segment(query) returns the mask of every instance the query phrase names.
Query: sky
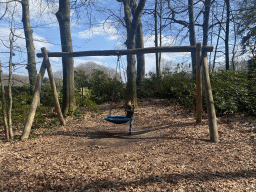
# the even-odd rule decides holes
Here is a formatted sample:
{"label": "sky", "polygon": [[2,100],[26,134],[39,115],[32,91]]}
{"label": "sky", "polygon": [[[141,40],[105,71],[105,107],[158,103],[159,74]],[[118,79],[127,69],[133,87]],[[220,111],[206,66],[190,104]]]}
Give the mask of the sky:
{"label": "sky", "polygon": [[[74,15],[71,21],[71,31],[72,35],[73,51],[110,50],[126,49],[123,43],[125,40],[125,28],[111,24],[112,20],[105,21],[106,15],[98,13],[94,15],[93,24],[91,27],[85,24],[87,22],[82,20],[77,21]],[[46,4],[45,0],[39,4],[40,1],[36,0],[30,0],[30,13],[31,25],[33,29],[34,44],[36,53],[40,52],[41,47],[46,47],[47,50],[51,52],[61,52],[61,47],[59,27],[55,14],[58,9],[58,4],[56,3]],[[15,35],[21,38],[15,38],[15,45],[19,51],[15,51],[14,63],[20,63],[25,64],[27,55],[26,54],[25,43],[22,23],[21,20],[21,4],[16,2],[9,4],[9,9],[7,14],[0,22],[0,38],[2,42],[0,45],[0,57],[4,72],[8,72],[9,48],[9,37],[11,25],[14,29]],[[116,68],[117,62],[117,57],[113,56],[99,56],[97,57],[82,57],[74,58],[74,66],[77,66],[88,61],[93,61],[98,64],[112,68]],[[155,71],[155,54],[146,54],[146,74],[150,71]],[[185,55],[189,55],[184,53],[171,53],[173,54],[163,53],[162,57],[164,61],[176,61]],[[49,58],[54,72],[62,70],[61,58]],[[154,43],[155,35],[145,34],[144,39],[144,47],[154,47]],[[175,38],[171,36],[163,36],[163,46],[170,46],[174,44]],[[20,66],[14,66],[14,73],[22,75],[28,75],[24,65]],[[106,0],[102,5],[111,2],[111,6],[117,9],[121,7],[119,2]],[[126,70],[126,56],[121,56],[121,67]],[[37,70],[39,71],[42,60],[41,58],[36,58],[37,64]],[[1,6],[0,10],[1,16],[4,11],[4,6]],[[4,2],[7,0],[1,0],[0,2]]]}
{"label": "sky", "polygon": [[[73,51],[111,50],[126,49],[123,43],[124,43],[126,39],[125,28],[119,24],[119,25],[114,22],[113,18],[107,16],[110,15],[103,12],[111,12],[117,14],[122,10],[121,4],[114,0],[99,0],[99,5],[103,11],[93,12],[90,18],[84,13],[91,10],[90,7],[86,9],[80,9],[79,16],[72,10],[71,28],[73,48]],[[48,4],[43,0],[30,0],[30,13],[31,25],[33,29],[34,44],[36,53],[41,52],[41,47],[46,47],[47,50],[51,52],[61,52],[60,32],[57,19],[55,14],[58,9],[58,3],[52,3]],[[2,43],[0,43],[0,57],[4,72],[8,72],[8,64],[9,56],[8,51],[10,30],[11,26],[15,29],[14,32],[17,37],[15,37],[15,43],[16,49],[14,59],[13,57],[14,63],[19,63],[26,64],[26,56],[25,42],[23,30],[23,26],[21,20],[21,4],[17,2],[9,3],[9,5],[7,13],[0,22],[0,39]],[[117,64],[117,56],[99,56],[95,57],[80,57],[74,58],[74,67],[89,61],[93,61],[98,64],[115,69]],[[178,63],[190,63],[190,53],[162,53],[162,61],[172,63],[175,68]],[[154,47],[154,42],[155,36],[152,35],[153,29],[147,26],[144,31],[144,47]],[[145,54],[146,66],[146,74],[150,71],[155,71],[155,54]],[[180,45],[178,39],[169,34],[165,34],[162,36],[163,46],[169,46]],[[61,58],[49,58],[54,72],[62,70]],[[14,73],[22,75],[27,75],[27,70],[25,69],[25,65],[16,65],[14,68]],[[121,56],[121,65],[122,69],[126,70],[126,56]],[[42,58],[36,58],[37,64],[37,70],[39,71],[42,62]],[[4,13],[5,7],[0,4],[0,16]],[[1,3],[8,1],[6,0],[0,0]],[[190,44],[186,41],[183,42],[187,45]],[[151,4],[146,4],[148,9]],[[143,20],[150,20],[144,17]],[[222,60],[225,58],[219,58]]]}

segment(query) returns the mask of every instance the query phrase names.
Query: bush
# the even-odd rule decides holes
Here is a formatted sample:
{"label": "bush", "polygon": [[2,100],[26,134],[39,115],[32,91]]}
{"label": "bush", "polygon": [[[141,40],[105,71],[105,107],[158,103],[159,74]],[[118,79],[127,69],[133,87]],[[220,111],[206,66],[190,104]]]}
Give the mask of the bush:
{"label": "bush", "polygon": [[[214,98],[216,114],[219,116],[230,113],[235,113],[240,112],[252,115],[256,115],[256,71],[248,73],[245,69],[244,71],[227,71],[217,72],[211,75],[211,82],[213,97]],[[194,107],[196,103],[195,97],[196,95],[196,83],[189,73],[183,72],[179,73],[168,73],[163,77],[157,78],[155,74],[151,73],[149,78],[145,78],[143,89],[139,88],[138,91],[138,95],[141,97],[154,97],[167,98],[174,101],[182,104],[187,107]],[[206,104],[204,92],[204,86],[203,89],[203,107],[206,111]]]}
{"label": "bush", "polygon": [[138,92],[140,97],[153,97],[168,98],[185,105],[185,106],[190,107],[195,105],[195,81],[191,78],[189,73],[183,72],[179,73],[170,73],[160,78],[157,77],[156,74],[150,73],[150,77],[149,78],[145,78],[144,83],[143,90],[140,89]]}
{"label": "bush", "polygon": [[176,101],[188,107],[191,107],[195,105],[195,95],[196,87],[195,80],[193,80],[190,76],[190,74],[185,72],[180,72],[182,73],[175,73],[164,77],[162,81],[162,85],[160,91],[160,96],[164,98],[174,99]]}
{"label": "bush", "polygon": [[214,73],[211,78],[212,90],[215,103],[215,107],[217,115],[222,115],[228,113],[242,112],[248,114],[255,115],[256,104],[255,97],[256,92],[255,91],[255,73],[251,74],[251,78],[248,78],[248,72],[245,70],[241,71],[229,71],[227,72],[223,71],[218,73]]}
{"label": "bush", "polygon": [[152,73],[149,73],[149,78],[145,78],[142,85],[137,87],[137,96],[140,98],[146,98],[155,97],[159,97],[159,92],[161,85],[161,78],[157,78],[156,74]]}
{"label": "bush", "polygon": [[50,107],[54,107],[54,102],[53,98],[52,89],[50,85],[46,85],[41,87],[40,98],[40,104],[44,106]]}
{"label": "bush", "polygon": [[116,101],[121,99],[122,97],[122,85],[120,81],[110,78],[109,76],[102,71],[98,70],[94,70],[94,71],[92,74],[91,78],[88,83],[88,87],[91,91],[92,96],[92,100],[98,104],[100,104],[110,100],[112,100],[113,90],[115,91],[115,95],[114,100]]}
{"label": "bush", "polygon": [[77,90],[75,95],[76,99],[76,104],[80,107],[84,107],[88,108],[89,111],[97,113],[100,113],[100,110],[98,106],[92,99],[92,97],[91,90],[90,90],[86,87],[85,87],[78,90]]}

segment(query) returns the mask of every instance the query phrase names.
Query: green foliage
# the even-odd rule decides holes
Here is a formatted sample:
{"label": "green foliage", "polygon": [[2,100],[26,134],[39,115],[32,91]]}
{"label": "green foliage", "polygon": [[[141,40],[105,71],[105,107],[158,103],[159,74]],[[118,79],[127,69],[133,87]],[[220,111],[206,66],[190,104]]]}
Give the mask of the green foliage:
{"label": "green foliage", "polygon": [[120,81],[111,78],[103,71],[96,69],[95,69],[90,76],[90,79],[88,75],[87,75],[81,70],[75,72],[75,86],[77,90],[79,90],[83,88],[85,88],[90,91],[90,99],[88,100],[87,95],[84,100],[84,98],[79,98],[77,95],[78,103],[80,103],[86,101],[93,101],[86,104],[89,106],[93,107],[94,105],[93,102],[97,103],[98,104],[111,100],[113,92],[113,88],[115,91],[115,96],[114,100],[120,100],[122,97],[122,86]]}
{"label": "green foliage", "polygon": [[149,74],[149,78],[145,78],[143,84],[141,86],[137,87],[137,96],[140,98],[146,98],[155,97],[159,97],[159,90],[161,87],[161,78],[158,78],[155,73],[150,72]]}
{"label": "green foliage", "polygon": [[88,75],[86,75],[84,71],[80,70],[74,72],[75,76],[74,77],[75,82],[75,86],[78,90],[79,89],[83,87],[87,87],[89,84],[88,79]]}
{"label": "green foliage", "polygon": [[120,100],[122,97],[122,87],[121,82],[111,78],[105,73],[102,71],[98,70],[94,70],[94,72],[92,73],[88,88],[91,90],[92,96],[93,101],[94,101],[99,104],[111,100],[113,92],[113,90],[115,91],[115,95],[114,100]]}
{"label": "green foliage", "polygon": [[81,88],[82,89],[76,91],[76,96],[75,94],[76,100],[76,102],[79,107],[84,107],[88,108],[89,111],[97,113],[100,113],[100,110],[98,106],[92,99],[92,97],[91,90],[90,90],[86,87],[85,87]]}
{"label": "green foliage", "polygon": [[41,87],[40,98],[40,103],[41,105],[50,107],[54,107],[54,102],[52,92],[51,86],[49,85],[45,85],[47,86],[43,86]]}
{"label": "green foliage", "polygon": [[[256,101],[255,97],[256,93],[256,70],[248,73],[246,69],[242,71],[230,71],[226,72],[224,71],[212,74],[211,77],[211,83],[214,100],[215,104],[216,114],[219,116],[226,114],[241,112],[247,114],[256,115]],[[172,73],[170,72],[163,77],[157,78],[155,74],[151,73],[149,78],[146,78],[144,82],[143,91],[139,90],[138,89],[139,97],[156,97],[167,98],[171,100],[182,104],[188,107],[195,107],[196,83],[194,79],[192,79],[190,74],[185,72],[177,73]],[[203,91],[203,107],[206,111],[206,105],[205,101],[204,90]]]}
{"label": "green foliage", "polygon": [[[13,123],[17,122],[19,125],[23,125],[26,121],[28,112],[29,112],[29,108],[32,100],[32,97],[27,88],[28,87],[24,87],[24,90],[22,90],[19,88],[21,92],[19,93],[17,92],[13,92],[13,108],[12,113]],[[14,88],[15,91],[17,91],[18,90]]]}
{"label": "green foliage", "polygon": [[47,114],[49,114],[49,108],[45,107],[41,105],[41,106],[38,107],[36,113],[32,128],[32,129],[37,128],[38,128],[43,125],[45,125]]}
{"label": "green foliage", "polygon": [[159,92],[160,96],[164,98],[170,98],[188,107],[191,107],[195,105],[195,94],[196,88],[195,81],[191,78],[189,73],[184,72],[180,72],[182,73],[176,73],[163,77],[161,88]]}
{"label": "green foliage", "polygon": [[[33,97],[30,92],[31,91],[29,87],[27,86],[23,86],[25,87],[14,87],[12,88],[13,92],[13,101],[12,116],[12,120],[14,127],[15,128],[19,129],[23,129],[24,126],[27,119],[27,116],[29,112],[31,102]],[[49,109],[42,105],[41,105],[37,108],[34,122],[32,128],[37,128],[43,125],[45,125],[47,114],[49,114]],[[2,120],[2,102],[0,105],[0,117]],[[44,96],[43,102],[45,98],[47,100],[52,100],[52,97],[48,98]]]}
{"label": "green foliage", "polygon": [[32,139],[39,137],[41,135],[39,135],[33,132],[35,131],[31,130],[29,137],[30,138],[34,138]]}
{"label": "green foliage", "polygon": [[256,105],[255,95],[256,93],[255,88],[256,76],[255,72],[251,74],[249,79],[249,73],[245,70],[243,71],[230,71],[226,72],[224,71],[217,73],[213,74],[211,78],[212,87],[215,104],[216,112],[217,110],[217,115],[222,115],[225,113],[230,113],[241,112],[253,115],[255,115]]}
{"label": "green foliage", "polygon": [[[52,93],[52,89],[50,83],[49,78],[45,78],[47,77],[43,78],[42,83],[40,95],[40,104],[47,107],[54,107],[54,102]],[[63,84],[61,80],[56,78],[54,79],[56,88],[58,95],[59,101],[61,104],[62,99],[61,95]]]}
{"label": "green foliage", "polygon": [[168,76],[167,74],[163,77],[159,78],[155,75],[157,74],[150,73],[149,75],[150,77],[145,79],[144,83],[144,87],[143,91],[138,91],[139,98],[140,97],[156,97],[167,98],[175,101],[185,105],[185,106],[190,107],[194,105],[195,103],[195,81],[191,79],[190,74],[183,72],[179,73],[168,73]]}

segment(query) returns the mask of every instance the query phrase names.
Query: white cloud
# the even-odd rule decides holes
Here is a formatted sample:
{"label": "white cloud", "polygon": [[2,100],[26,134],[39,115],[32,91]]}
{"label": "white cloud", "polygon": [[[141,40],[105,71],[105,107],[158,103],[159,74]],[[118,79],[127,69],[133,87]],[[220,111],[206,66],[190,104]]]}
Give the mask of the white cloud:
{"label": "white cloud", "polygon": [[74,59],[74,67],[76,67],[81,64],[89,62],[93,62],[99,65],[103,65],[103,63],[99,61],[94,60],[90,60],[78,59]]}
{"label": "white cloud", "polygon": [[[57,12],[58,8],[58,3],[53,3],[44,1],[34,0],[30,0],[29,3],[29,11],[31,23],[31,26],[41,24],[47,25],[47,27],[52,26],[58,26],[57,17],[56,19],[55,13]],[[9,0],[8,6],[8,10],[6,14],[3,19],[5,21],[11,21],[12,16],[13,14],[13,18],[17,25],[21,25],[22,11],[22,6],[20,2],[14,1],[10,2]],[[5,11],[5,6],[1,6],[0,10],[1,16]],[[7,3],[7,0],[3,0],[6,1]]]}
{"label": "white cloud", "polygon": [[[42,37],[35,33],[33,33],[34,42],[34,46],[36,51],[40,51],[41,49],[41,47],[46,47],[46,49],[48,49],[53,46],[43,37]],[[17,29],[13,31],[15,32],[13,33],[17,36],[15,39],[14,46],[19,47],[25,49],[26,46],[25,41],[24,30],[22,29]],[[9,44],[9,39],[10,29],[8,28],[0,28],[0,39],[8,46]],[[0,44],[0,50],[5,51],[9,51],[9,49],[7,48],[2,44]]]}
{"label": "white cloud", "polygon": [[61,58],[59,57],[50,57],[50,62],[53,63],[60,63],[61,62]]}
{"label": "white cloud", "polygon": [[106,56],[91,56],[93,57],[88,57],[94,59],[101,60],[105,59]]}
{"label": "white cloud", "polygon": [[99,35],[107,35],[110,41],[111,40],[115,40],[119,38],[118,31],[115,27],[108,22],[102,22],[98,25],[100,26],[92,27],[90,29],[80,32],[78,32],[77,36],[80,38],[84,38],[91,39],[96,36]]}
{"label": "white cloud", "polygon": [[[147,35],[149,36],[145,36],[144,39],[144,47],[155,47],[155,35]],[[173,45],[176,41],[176,38],[173,37],[169,35],[170,36],[163,36],[162,34],[162,46],[169,46]],[[160,41],[160,35],[158,35],[158,44]]]}

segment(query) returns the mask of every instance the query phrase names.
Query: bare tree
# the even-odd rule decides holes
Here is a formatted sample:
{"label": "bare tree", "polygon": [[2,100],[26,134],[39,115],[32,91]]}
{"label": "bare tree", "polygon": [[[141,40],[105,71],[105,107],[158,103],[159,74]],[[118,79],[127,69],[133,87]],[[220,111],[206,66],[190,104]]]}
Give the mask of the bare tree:
{"label": "bare tree", "polygon": [[13,139],[14,133],[13,135],[12,122],[12,59],[14,55],[13,50],[14,35],[12,31],[12,28],[9,36],[10,44],[10,49],[9,66],[9,74],[8,91],[9,104],[8,107],[8,125],[10,138]]}
{"label": "bare tree", "polygon": [[[145,75],[145,57],[143,53],[138,53],[137,56],[137,85],[139,86],[143,85],[143,83]],[[136,48],[144,48],[143,31],[141,19],[139,17],[139,21],[136,33]]]}
{"label": "bare tree", "polygon": [[[195,46],[196,45],[195,28],[194,12],[194,8],[193,7],[194,3],[193,0],[188,0],[188,4],[189,20],[189,36],[190,44],[191,46]],[[195,75],[196,73],[196,52],[191,52],[192,66],[192,74]]]}
{"label": "bare tree", "polygon": [[[158,2],[159,1],[155,0],[155,8],[154,12],[155,24],[155,47],[158,47]],[[157,53],[159,52],[155,53],[156,61],[156,71],[157,77],[160,77],[161,72],[160,68],[159,57],[159,53]]]}
{"label": "bare tree", "polygon": [[222,14],[221,19],[219,23],[219,27],[218,32],[216,35],[217,35],[217,41],[215,45],[214,55],[212,67],[212,71],[213,73],[216,63],[217,53],[220,40],[221,36],[222,22],[223,22],[224,14],[225,6],[223,6]]}
{"label": "bare tree", "polygon": [[237,32],[242,38],[241,44],[243,45],[244,51],[245,53],[246,51],[246,47],[248,47],[255,46],[256,38],[256,27],[255,23],[256,19],[255,9],[256,5],[256,1],[254,0],[242,0],[244,1],[240,2],[239,9],[239,13],[236,19],[238,26]]}
{"label": "bare tree", "polygon": [[33,40],[33,31],[31,28],[30,22],[29,7],[29,0],[21,0],[22,8],[22,19],[25,37],[26,39],[26,43],[27,55],[28,63],[26,68],[27,68],[29,76],[29,81],[32,88],[35,86],[37,75],[36,65],[35,56],[35,50]]}
{"label": "bare tree", "polygon": [[5,133],[6,140],[9,141],[10,137],[9,134],[9,130],[7,117],[6,110],[6,104],[5,93],[3,79],[2,70],[1,63],[1,59],[0,61],[0,75],[1,91],[2,105],[3,121],[4,121]]}
{"label": "bare tree", "polygon": [[230,0],[225,0],[226,6],[226,24],[225,39],[225,51],[226,67],[226,71],[228,71],[230,67],[229,64],[229,35],[230,19]]}
{"label": "bare tree", "polygon": [[[188,0],[187,8],[184,2],[182,5],[181,3],[180,7],[183,7],[179,9],[179,10],[172,7],[170,0],[168,0],[168,8],[170,9],[171,13],[170,12],[171,17],[169,19],[173,22],[182,25],[184,30],[185,29],[188,28],[189,37],[189,41],[191,46],[196,46],[195,28],[194,9],[194,1],[192,0]],[[195,77],[196,69],[196,55],[195,53],[191,53],[192,72],[192,73]],[[184,20],[179,19],[175,19],[178,14],[182,14],[186,12],[188,12],[189,19],[188,23],[184,17]],[[202,11],[199,11],[198,15],[197,13],[197,18],[201,15]],[[203,25],[197,24],[197,26],[201,26]]]}
{"label": "bare tree", "polygon": [[[127,34],[127,38],[126,43],[127,49],[134,49],[135,47],[135,38],[137,27],[138,27],[141,15],[146,2],[146,0],[140,0],[137,7],[136,5],[135,7],[136,0],[117,0],[118,2],[122,2],[124,6],[124,10],[125,18],[124,16],[126,26]],[[131,100],[134,105],[137,105],[136,83],[136,63],[135,56],[133,55],[127,55],[127,100]],[[131,13],[134,12],[134,14]]]}
{"label": "bare tree", "polygon": [[[69,57],[63,57],[62,59],[63,73],[63,96],[62,111],[64,115],[65,116],[68,112],[72,112],[75,108],[75,100],[74,93],[75,95],[74,78],[74,63],[73,58]],[[59,9],[56,15],[57,18],[59,23],[60,33],[61,38],[62,52],[73,52],[71,33],[70,24],[70,1],[68,0],[61,0],[63,1],[59,1]]]}

